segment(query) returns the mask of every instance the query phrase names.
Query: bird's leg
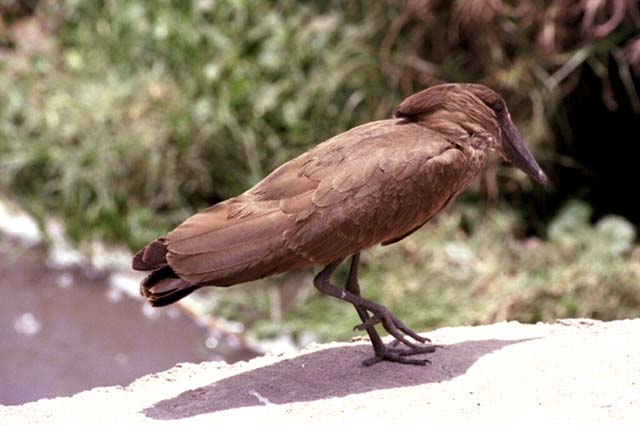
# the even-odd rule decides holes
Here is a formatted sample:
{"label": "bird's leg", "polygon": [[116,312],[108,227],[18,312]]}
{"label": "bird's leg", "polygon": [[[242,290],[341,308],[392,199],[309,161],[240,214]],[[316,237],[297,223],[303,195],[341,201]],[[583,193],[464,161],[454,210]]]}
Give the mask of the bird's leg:
{"label": "bird's leg", "polygon": [[[367,331],[375,353],[374,357],[364,360],[362,365],[369,366],[381,361],[386,360],[419,365],[423,365],[429,362],[428,360],[412,360],[401,357],[417,354],[433,352],[436,349],[431,345],[425,345],[407,350],[403,350],[395,348],[400,341],[396,339],[389,346],[385,346],[380,337],[375,329],[375,325],[380,322],[380,318],[374,315],[370,317],[367,310],[354,304],[354,306],[362,322],[356,329],[363,329]],[[348,278],[345,287],[346,290],[357,296],[361,295],[358,279],[359,253],[352,256],[352,257]],[[411,332],[422,342],[430,340]],[[402,322],[398,319],[394,317],[394,322]]]}
{"label": "bird's leg", "polygon": [[[360,297],[361,296],[358,278],[359,257],[360,253],[353,255],[345,289],[355,295]],[[383,319],[380,315],[376,314],[370,317],[366,311],[354,303],[354,306],[360,317],[363,322],[354,328],[358,330],[368,330],[372,329],[375,331],[374,325],[381,323]],[[398,329],[419,342],[424,343],[430,341],[429,339],[421,336],[416,333],[407,326],[399,319],[392,314],[386,307],[382,306],[391,321]],[[360,313],[362,311],[365,317]]]}
{"label": "bird's leg", "polygon": [[419,342],[426,342],[427,339],[419,335],[411,330],[398,319],[384,306],[368,300],[345,290],[337,287],[330,282],[329,278],[342,261],[344,259],[339,259],[325,267],[314,279],[314,284],[320,292],[345,301],[371,312],[375,320],[372,323],[370,318],[364,328],[379,323],[381,323],[385,330],[395,338],[407,346],[414,348],[418,348],[420,346],[408,340],[402,333],[409,335]]}
{"label": "bird's leg", "polygon": [[[425,342],[425,338],[412,331],[390,313],[386,307],[370,301],[346,289],[341,289],[330,283],[330,277],[344,259],[339,259],[325,267],[314,279],[314,284],[320,292],[353,304],[361,318],[364,313],[363,325],[372,339],[372,343],[376,356],[363,362],[367,366],[383,360],[409,364],[423,365],[429,362],[428,360],[415,360],[403,358],[407,356],[423,353],[435,352],[434,345],[421,345],[411,342],[402,334],[401,330],[406,333],[405,329],[417,337],[416,341]],[[400,342],[408,346],[408,351],[385,346],[375,330],[369,333],[376,323],[381,323],[385,330]],[[348,284],[351,289],[355,289],[359,292],[359,285],[357,285],[357,265],[354,270],[354,262],[357,264],[357,257],[352,262]],[[376,320],[370,323],[371,319],[366,311],[371,312]]]}
{"label": "bird's leg", "polygon": [[[392,320],[394,324],[398,329],[414,339],[422,343],[431,341],[430,339],[419,335],[412,330],[407,326],[399,319],[393,315],[390,311],[387,310],[388,315]],[[364,330],[370,327],[380,323],[384,323],[384,318],[378,315],[373,315],[361,324],[355,327],[356,330]],[[388,309],[386,307],[382,306],[384,309]]]}
{"label": "bird's leg", "polygon": [[[366,309],[354,304],[355,309],[362,322],[359,326],[355,327],[359,330],[361,326],[367,333],[373,346],[375,352],[378,353],[380,349],[384,347],[384,344],[381,339],[375,328],[375,323],[367,326],[364,325],[368,323],[375,317],[370,317]],[[352,256],[350,268],[347,281],[345,285],[345,289],[355,295],[360,297],[360,288],[357,275],[358,271],[360,253],[357,253]]]}

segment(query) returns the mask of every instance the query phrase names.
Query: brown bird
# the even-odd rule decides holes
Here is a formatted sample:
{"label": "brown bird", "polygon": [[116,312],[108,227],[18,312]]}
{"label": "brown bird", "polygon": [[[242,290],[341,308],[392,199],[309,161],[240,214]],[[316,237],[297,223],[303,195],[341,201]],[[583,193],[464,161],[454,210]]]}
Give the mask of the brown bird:
{"label": "brown bird", "polygon": [[[364,124],[332,138],[284,164],[243,194],[215,205],[193,216],[172,231],[141,249],[133,259],[133,269],[152,272],[141,282],[141,292],[153,306],[163,306],[174,302],[203,286],[225,287],[296,269],[317,265],[325,267],[313,280],[318,291],[353,304],[362,322],[356,329],[367,330],[376,356],[363,362],[366,366],[382,360],[423,365],[429,360],[406,358],[410,355],[433,352],[435,348],[429,341],[411,330],[385,307],[361,297],[358,279],[359,252],[374,245],[395,243],[413,233],[469,186],[485,164],[488,151],[496,151],[541,184],[546,184],[547,178],[531,154],[511,118],[503,98],[493,90],[479,84],[446,84],[429,88],[407,98],[395,109],[394,118]],[[329,278],[343,260],[350,256],[351,264],[344,290],[331,283]],[[397,340],[385,346],[375,328],[378,323]]]}

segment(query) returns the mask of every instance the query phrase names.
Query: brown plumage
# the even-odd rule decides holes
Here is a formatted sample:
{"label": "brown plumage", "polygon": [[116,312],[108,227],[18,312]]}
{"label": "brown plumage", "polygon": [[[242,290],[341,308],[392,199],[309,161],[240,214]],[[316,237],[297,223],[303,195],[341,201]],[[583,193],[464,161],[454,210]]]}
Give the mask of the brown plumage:
{"label": "brown plumage", "polygon": [[[360,251],[377,244],[388,244],[401,240],[419,228],[470,185],[485,163],[487,151],[495,150],[542,184],[547,179],[531,155],[510,117],[503,98],[488,87],[472,84],[447,84],[430,88],[408,97],[395,109],[394,118],[365,124],[334,137],[286,163],[243,194],[215,205],[188,219],[174,230],[141,249],[133,258],[133,269],[152,272],[141,284],[141,292],[155,307],[170,304],[203,286],[229,286],[296,269],[317,265],[326,266],[313,281],[319,291],[353,303],[363,322],[358,328],[368,331],[376,356],[366,361],[367,365],[383,359],[397,362],[423,364],[428,361],[405,358],[409,355],[434,351],[434,347],[408,328],[385,308],[361,297],[357,280],[357,269]],[[329,283],[329,276],[345,258],[352,255],[351,270],[344,290]],[[410,349],[383,346],[375,329],[378,323]],[[421,344],[407,340],[407,334]]]}

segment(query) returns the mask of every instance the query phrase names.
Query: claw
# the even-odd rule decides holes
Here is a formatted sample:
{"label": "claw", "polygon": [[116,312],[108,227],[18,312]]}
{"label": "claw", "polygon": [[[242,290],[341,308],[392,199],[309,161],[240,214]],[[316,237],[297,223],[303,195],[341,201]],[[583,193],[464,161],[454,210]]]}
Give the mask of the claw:
{"label": "claw", "polygon": [[[395,338],[395,342],[400,342],[408,346],[414,348],[418,346],[416,344],[407,340],[403,333],[410,337],[417,342],[422,343],[431,342],[428,338],[419,335],[409,328],[400,320],[387,310],[388,311],[377,312],[373,312],[373,315],[352,329],[355,331],[364,331],[376,325],[381,323],[386,331]],[[398,343],[394,343],[393,347]]]}
{"label": "claw", "polygon": [[392,354],[386,354],[384,355],[376,356],[363,360],[362,363],[363,366],[368,367],[382,361],[387,361],[399,363],[404,364],[425,366],[427,364],[431,364],[431,361],[427,359],[411,359],[405,358],[401,356]]}
{"label": "claw", "polygon": [[[382,324],[385,330],[397,340],[409,347],[414,348],[419,347],[414,343],[409,341],[402,333],[396,325],[393,316],[390,312],[387,311],[382,313]],[[421,338],[417,333],[411,331],[411,333]],[[424,343],[417,339],[414,340]],[[410,336],[410,334],[405,332],[406,334]]]}
{"label": "claw", "polygon": [[415,340],[421,343],[431,342],[428,338],[421,336],[408,327],[406,324],[390,312],[388,312],[388,315],[391,320],[396,328]]}
{"label": "claw", "polygon": [[381,349],[378,350],[375,356],[367,359],[362,362],[362,366],[370,366],[377,363],[377,362],[386,361],[394,362],[404,364],[419,365],[423,366],[427,364],[431,364],[431,361],[427,359],[414,359],[406,358],[409,356],[435,352],[435,345],[424,345],[415,348],[407,349],[397,349],[393,347],[385,346]]}
{"label": "claw", "polygon": [[396,318],[394,322],[397,328],[415,340],[421,343],[426,343],[424,342],[431,341],[429,339],[419,335],[408,327],[398,319]]}

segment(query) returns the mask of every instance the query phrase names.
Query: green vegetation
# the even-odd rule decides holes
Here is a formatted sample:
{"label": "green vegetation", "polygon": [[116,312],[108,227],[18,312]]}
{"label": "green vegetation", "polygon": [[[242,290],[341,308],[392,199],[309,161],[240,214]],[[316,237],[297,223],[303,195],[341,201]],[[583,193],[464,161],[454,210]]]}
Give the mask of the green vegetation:
{"label": "green vegetation", "polygon": [[[387,98],[372,50],[375,22],[353,21],[346,25],[346,16],[337,12],[318,13],[313,8],[290,1],[271,2],[257,1],[182,2],[113,0],[104,2],[77,2],[41,3],[40,15],[28,23],[38,36],[36,52],[21,47],[20,26],[15,41],[17,47],[0,72],[0,189],[18,199],[39,218],[52,214],[63,218],[71,237],[79,242],[95,237],[139,247],[199,209],[242,191],[280,164],[311,145],[353,125],[387,113],[395,101]],[[40,25],[60,26],[58,34],[50,35]]]}
{"label": "green vegetation", "polygon": [[[296,2],[292,0],[201,0],[193,1],[66,0],[26,2],[37,6],[32,12],[11,1],[0,1],[0,193],[16,200],[42,221],[52,215],[63,220],[72,239],[81,244],[96,238],[137,249],[203,207],[243,191],[281,163],[318,142],[356,124],[388,116],[403,95],[442,81],[478,81],[504,92],[512,112],[546,170],[582,165],[554,151],[554,139],[572,145],[562,100],[575,88],[582,68],[591,70],[602,83],[595,96],[613,111],[618,105],[609,77],[617,75],[631,106],[640,108],[631,73],[640,74],[640,20],[629,2],[610,0],[575,4],[561,0],[502,2],[408,0],[402,1]],[[606,319],[637,316],[640,311],[640,258],[633,227],[622,218],[607,216],[592,224],[589,205],[569,202],[550,223],[526,221],[538,194],[530,180],[494,161],[466,199],[410,238],[388,248],[374,248],[363,256],[362,288],[366,296],[386,304],[415,329],[513,319],[531,322],[575,315]],[[350,306],[317,295],[309,273],[268,279],[266,284],[212,290],[202,304],[213,314],[245,322],[259,336],[275,335],[285,329],[299,337],[308,329],[321,339],[347,338],[357,318]],[[486,197],[499,207],[485,207]],[[526,236],[533,226],[538,236]]]}
{"label": "green vegetation", "polygon": [[[437,2],[421,0],[402,2],[296,2],[291,0],[189,1],[66,0],[62,1],[1,2],[0,39],[0,191],[16,199],[41,219],[51,214],[63,218],[71,237],[80,243],[94,237],[127,244],[134,250],[197,210],[242,191],[278,165],[312,145],[355,124],[387,116],[403,95],[439,81],[484,81],[504,93],[529,142],[533,144],[545,168],[581,166],[566,156],[554,155],[552,128],[558,127],[570,139],[560,101],[573,88],[579,70],[586,66],[603,79],[602,98],[615,107],[608,76],[619,73],[632,103],[639,103],[628,69],[640,70],[640,41],[636,16],[625,2],[603,1],[574,5],[553,0],[543,9],[535,2],[489,2],[478,8],[476,2]],[[493,163],[481,181],[490,198],[497,199],[499,190],[517,196],[533,191],[529,180]],[[609,54],[617,65],[608,67]],[[37,6],[32,13],[25,4]]]}

